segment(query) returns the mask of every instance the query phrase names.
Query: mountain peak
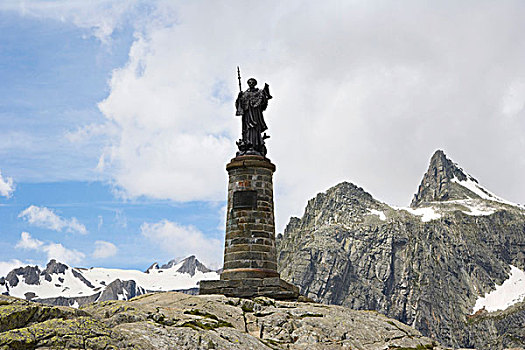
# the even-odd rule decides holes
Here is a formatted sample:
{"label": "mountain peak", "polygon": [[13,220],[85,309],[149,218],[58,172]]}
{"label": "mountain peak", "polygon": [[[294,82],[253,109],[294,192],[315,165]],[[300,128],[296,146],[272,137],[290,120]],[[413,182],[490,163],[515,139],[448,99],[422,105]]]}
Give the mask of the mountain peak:
{"label": "mountain peak", "polygon": [[68,266],[59,262],[54,259],[51,259],[48,263],[45,270],[43,272],[42,270],[42,275],[46,273],[48,274],[59,273],[64,274],[65,272],[68,268]]}
{"label": "mountain peak", "polygon": [[203,273],[211,272],[214,270],[209,269],[196,258],[194,254],[181,260],[174,259],[165,264],[160,267],[160,269],[168,269],[172,268],[177,267],[176,272],[183,273],[187,273],[191,276],[195,275],[196,271],[199,271]]}
{"label": "mountain peak", "polygon": [[145,272],[145,273],[149,273],[152,270],[158,270],[160,268],[158,263],[156,262],[154,263],[149,267],[148,268]]}
{"label": "mountain peak", "polygon": [[422,181],[412,202],[411,207],[417,207],[424,203],[439,201],[444,201],[480,197],[464,186],[457,184],[460,182],[468,181],[478,184],[477,180],[465,173],[461,167],[448,158],[442,150],[437,150],[432,156],[428,170],[424,175]]}
{"label": "mountain peak", "polygon": [[182,264],[178,270],[177,268],[177,272],[190,274],[190,276],[194,276],[197,270],[198,271],[205,273],[210,272],[212,271],[203,264],[193,255],[192,255],[181,261]]}

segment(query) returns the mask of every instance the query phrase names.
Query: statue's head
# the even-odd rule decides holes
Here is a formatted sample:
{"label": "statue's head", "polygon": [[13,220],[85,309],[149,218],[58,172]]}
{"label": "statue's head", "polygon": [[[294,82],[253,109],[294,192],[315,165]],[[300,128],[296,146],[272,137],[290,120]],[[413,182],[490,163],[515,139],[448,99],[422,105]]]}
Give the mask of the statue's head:
{"label": "statue's head", "polygon": [[250,88],[254,88],[257,84],[257,83],[256,79],[252,78],[251,78],[249,79],[248,79],[247,83]]}

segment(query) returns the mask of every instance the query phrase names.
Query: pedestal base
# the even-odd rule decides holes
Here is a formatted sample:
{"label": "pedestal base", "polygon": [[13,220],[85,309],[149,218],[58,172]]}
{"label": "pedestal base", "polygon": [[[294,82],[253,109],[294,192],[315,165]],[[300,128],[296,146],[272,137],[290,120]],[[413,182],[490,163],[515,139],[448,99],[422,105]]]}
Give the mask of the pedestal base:
{"label": "pedestal base", "polygon": [[278,277],[271,277],[269,278],[253,278],[221,280],[204,280],[200,282],[200,295],[207,294],[221,294],[229,297],[252,298],[262,296],[280,300],[296,300],[299,296],[299,288],[285,281]]}
{"label": "pedestal base", "polygon": [[243,155],[233,159],[225,166],[229,176],[228,189],[228,199],[223,270],[219,281],[201,281],[199,294],[220,294],[231,297],[251,298],[261,296],[284,300],[297,300],[299,296],[299,289],[281,279],[277,269],[277,258],[275,240],[274,205],[273,196],[273,174],[276,169],[274,164],[268,159],[260,155]]}

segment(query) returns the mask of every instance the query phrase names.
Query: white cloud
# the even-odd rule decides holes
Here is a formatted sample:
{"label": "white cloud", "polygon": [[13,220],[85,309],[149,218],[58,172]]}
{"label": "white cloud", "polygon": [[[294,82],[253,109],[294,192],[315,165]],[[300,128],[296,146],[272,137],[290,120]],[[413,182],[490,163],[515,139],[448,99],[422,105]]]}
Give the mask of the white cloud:
{"label": "white cloud", "polygon": [[97,241],[99,240],[95,241],[95,249],[92,255],[93,255],[94,258],[105,258],[113,256],[117,254],[118,248],[112,243],[104,241]]}
{"label": "white cloud", "polygon": [[503,114],[510,116],[515,116],[524,111],[525,105],[525,82],[521,81],[516,81],[511,83],[502,100],[502,110]]}
{"label": "white cloud", "polygon": [[405,206],[410,202],[433,151],[440,148],[499,195],[514,202],[523,202],[525,187],[520,175],[525,173],[525,125],[522,118],[505,116],[522,116],[524,99],[521,85],[525,78],[525,43],[522,39],[525,23],[520,16],[525,10],[524,1],[486,2],[473,6],[471,2],[444,1],[434,2],[408,1],[401,6],[394,2],[324,1],[321,9],[316,1],[219,2],[215,1],[149,1],[133,1],[122,4],[108,0],[91,2],[40,1],[4,2],[0,8],[16,9],[29,15],[62,19],[91,30],[104,42],[128,17],[136,30],[127,65],[115,70],[111,78],[109,96],[98,105],[109,123],[103,127],[90,126],[68,136],[78,142],[111,127],[110,142],[100,159],[98,168],[111,176],[116,184],[129,196],[148,196],[182,201],[224,199],[226,190],[225,164],[235,153],[234,141],[240,136],[240,121],[234,117],[233,99],[237,85],[235,67],[241,65],[244,86],[247,77],[255,75],[261,84],[268,82],[274,96],[266,114],[271,138],[268,142],[269,156],[277,165],[275,184],[277,229],[281,230],[291,215],[301,215],[307,200],[341,180],[350,180],[391,204]]}
{"label": "white cloud", "polygon": [[0,173],[0,196],[3,196],[8,198],[11,197],[12,193],[14,192],[15,186],[12,178],[8,177],[4,178],[1,173],[1,170]]}
{"label": "white cloud", "polygon": [[142,223],[141,230],[142,235],[150,240],[160,247],[164,251],[171,253],[173,257],[185,257],[191,255],[195,255],[204,263],[209,266],[218,266],[222,263],[223,245],[222,240],[215,239],[206,237],[203,233],[193,226],[183,226],[167,220],[162,220],[156,223]]}
{"label": "white cloud", "polygon": [[74,217],[70,219],[63,218],[57,215],[53,210],[46,207],[40,207],[31,205],[19,214],[18,217],[24,218],[29,223],[33,225],[59,231],[66,230],[66,232],[74,233],[87,234],[88,232],[85,226],[82,224]]}
{"label": "white cloud", "polygon": [[[65,22],[70,22],[81,28],[85,28],[90,30],[92,35],[96,37],[104,43],[109,43],[112,35],[114,31],[122,26],[127,17],[132,13],[140,14],[141,12],[145,15],[149,11],[145,1],[131,0],[124,1],[104,0],[79,1],[61,0],[50,1],[28,0],[21,2],[17,0],[4,0],[0,5],[0,10],[5,11],[15,11],[23,15],[39,18],[47,18]],[[138,16],[136,26],[141,24],[140,18]]]}
{"label": "white cloud", "polygon": [[224,231],[226,226],[227,214],[227,205],[223,205],[218,212],[220,217],[220,222],[217,228],[220,232]]}
{"label": "white cloud", "polygon": [[43,246],[43,242],[37,239],[32,238],[32,236],[27,232],[23,232],[22,231],[20,240],[16,244],[15,248],[30,249],[37,249]]}
{"label": "white cloud", "polygon": [[115,128],[110,125],[112,124],[101,125],[103,124],[90,124],[80,127],[73,131],[74,130],[66,131],[65,136],[71,143],[84,143],[90,141],[95,138],[102,136],[109,136],[117,134]]}
{"label": "white cloud", "polygon": [[79,263],[84,260],[85,254],[76,250],[65,248],[62,244],[58,243],[51,243],[43,246],[42,250],[47,253],[48,260],[52,259],[56,259],[58,261],[65,263],[69,265]]}
{"label": "white cloud", "polygon": [[27,232],[22,232],[20,240],[16,244],[15,248],[21,249],[25,249],[34,250],[46,253],[48,260],[55,259],[63,263],[70,264],[75,264],[80,262],[84,260],[85,254],[76,250],[65,248],[62,244],[53,242],[45,243],[33,237]]}
{"label": "white cloud", "polygon": [[22,261],[15,259],[11,259],[13,260],[5,261],[0,261],[0,277],[4,277],[12,270],[19,267],[25,266],[28,264],[24,264]]}
{"label": "white cloud", "polygon": [[[523,2],[511,2],[506,7],[492,2],[478,7],[450,1],[435,3],[409,2],[401,8],[391,3],[347,2],[325,2],[321,10],[316,2],[237,2],[232,7],[219,2],[162,3],[165,17],[177,19],[176,25],[154,21],[137,34],[125,66],[114,71],[110,84],[111,93],[99,106],[109,122],[116,125],[119,132],[101,158],[100,169],[111,174],[117,184],[131,196],[143,195],[184,201],[195,200],[224,199],[226,190],[225,164],[235,153],[234,141],[239,137],[240,121],[234,117],[233,98],[237,84],[235,66],[241,64],[244,85],[249,76],[256,75],[261,85],[268,81],[274,97],[265,115],[269,126],[269,156],[278,165],[275,181],[277,230],[281,230],[290,215],[301,215],[308,198],[343,180],[351,180],[391,204],[407,205],[434,150],[440,148],[501,195],[518,203],[525,192],[525,184],[517,179],[525,170],[525,159],[520,152],[525,146],[525,125],[519,117],[502,123],[501,101],[515,81],[525,78],[525,43],[521,39],[525,24],[516,14],[525,11]],[[505,98],[506,110],[514,112],[521,108],[521,94],[513,99]],[[501,181],[502,168],[506,174],[516,174],[515,181]]]}

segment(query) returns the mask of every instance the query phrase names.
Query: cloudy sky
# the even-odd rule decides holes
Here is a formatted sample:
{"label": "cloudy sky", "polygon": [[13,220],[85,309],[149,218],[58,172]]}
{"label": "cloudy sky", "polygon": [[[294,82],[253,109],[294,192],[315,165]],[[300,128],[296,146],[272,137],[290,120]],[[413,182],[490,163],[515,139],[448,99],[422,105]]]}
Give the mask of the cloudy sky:
{"label": "cloudy sky", "polygon": [[493,193],[516,203],[525,203],[525,20],[525,1],[324,1],[321,7],[318,1],[198,1],[110,0],[19,1],[3,0],[0,5],[0,273],[22,263],[44,265],[51,257],[78,266],[98,266],[145,269],[153,262],[194,255],[211,266],[221,266],[226,180],[225,164],[235,155],[235,141],[240,135],[240,120],[234,114],[233,100],[237,93],[236,66],[240,65],[244,81],[254,75],[261,85],[268,82],[273,96],[265,116],[269,127],[268,156],[278,167],[274,178],[277,231],[282,231],[290,216],[301,216],[307,200],[343,180],[358,184],[384,203],[407,207],[435,149],[442,149]]}

